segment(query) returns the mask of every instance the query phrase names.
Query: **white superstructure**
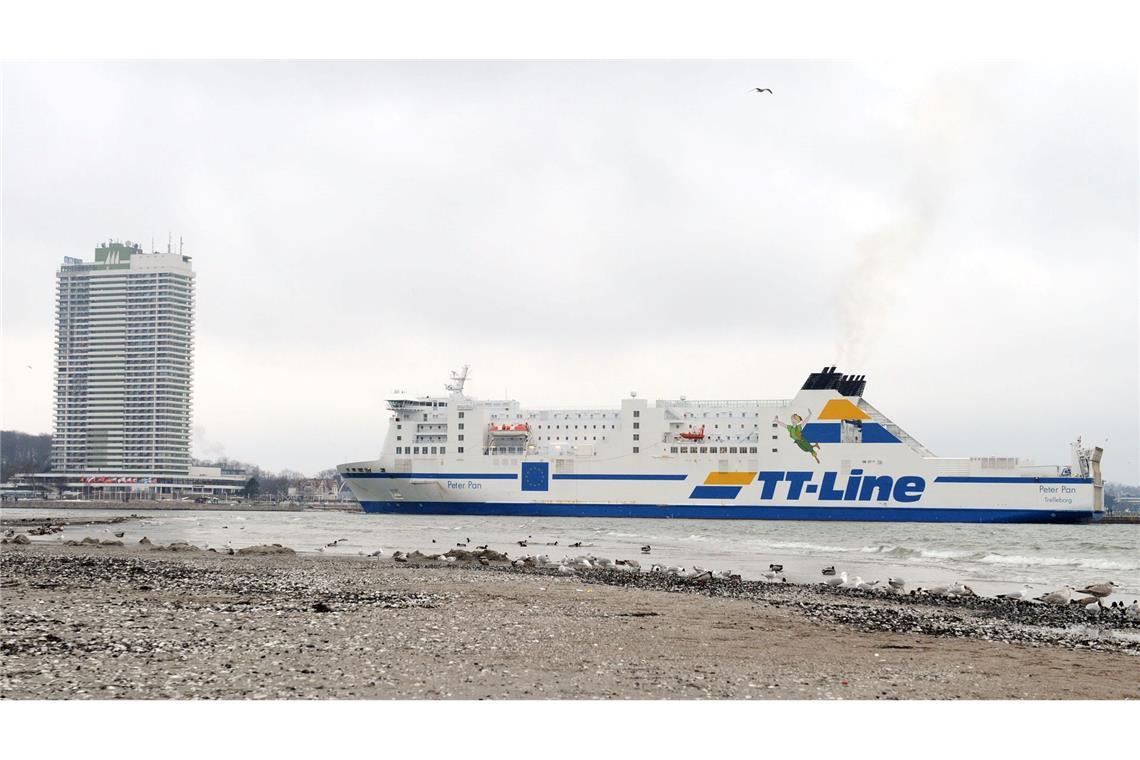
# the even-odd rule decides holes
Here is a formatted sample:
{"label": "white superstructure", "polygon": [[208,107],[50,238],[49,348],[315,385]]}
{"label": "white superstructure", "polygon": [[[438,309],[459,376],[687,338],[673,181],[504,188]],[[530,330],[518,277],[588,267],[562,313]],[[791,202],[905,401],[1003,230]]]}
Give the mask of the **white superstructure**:
{"label": "white superstructure", "polygon": [[449,395],[413,397],[401,392],[387,400],[393,416],[380,459],[339,466],[366,511],[385,512],[800,519],[1016,521],[1069,521],[1086,519],[1102,509],[1099,452],[1074,444],[1069,464],[1043,467],[1017,458],[939,458],[863,399],[864,377],[840,375],[833,366],[812,374],[793,398],[776,400],[644,400],[632,395],[611,409],[523,409],[516,400],[477,400],[464,394],[467,367],[448,384]]}

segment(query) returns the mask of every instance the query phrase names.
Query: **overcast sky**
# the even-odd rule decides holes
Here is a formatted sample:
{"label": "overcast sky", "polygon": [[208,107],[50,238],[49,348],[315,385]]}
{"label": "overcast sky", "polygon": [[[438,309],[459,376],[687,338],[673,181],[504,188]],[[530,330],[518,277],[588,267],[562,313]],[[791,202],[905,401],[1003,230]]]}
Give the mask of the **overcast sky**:
{"label": "overcast sky", "polygon": [[632,389],[649,398],[779,398],[792,396],[808,373],[828,364],[868,376],[867,399],[940,456],[1009,455],[1066,463],[1074,437],[1104,444],[1106,478],[1140,483],[1140,347],[1136,69],[1016,64],[933,66],[753,61],[541,63],[508,62],[4,64],[3,69],[2,427],[51,432],[54,273],[64,255],[90,259],[101,240],[184,241],[198,275],[193,453],[309,472],[378,454],[388,417],[383,398],[395,388],[442,394],[448,370],[471,363],[471,395],[516,397],[525,405],[615,405]]}

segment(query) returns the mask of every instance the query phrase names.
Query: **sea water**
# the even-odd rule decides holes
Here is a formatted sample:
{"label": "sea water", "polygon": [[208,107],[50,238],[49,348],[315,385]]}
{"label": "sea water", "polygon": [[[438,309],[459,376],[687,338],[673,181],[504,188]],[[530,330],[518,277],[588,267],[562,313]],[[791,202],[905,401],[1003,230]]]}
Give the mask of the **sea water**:
{"label": "sea water", "polygon": [[[1140,524],[1046,525],[987,525],[944,523],[835,522],[384,515],[326,511],[289,512],[147,511],[137,519],[116,525],[72,526],[60,533],[31,539],[51,543],[88,536],[107,538],[115,531],[124,531],[127,543],[146,536],[154,542],[186,541],[205,548],[240,547],[277,542],[301,552],[338,556],[366,556],[379,549],[388,557],[395,550],[437,553],[468,543],[469,550],[484,544],[515,557],[546,553],[552,560],[589,554],[614,559],[637,559],[646,570],[651,563],[732,571],[747,579],[761,579],[771,563],[784,565],[780,576],[797,583],[822,582],[821,568],[827,566],[885,584],[887,577],[902,577],[910,588],[962,581],[983,596],[1019,590],[1028,583],[1036,593],[1112,580],[1121,586],[1109,601],[1140,599]],[[58,516],[95,518],[123,516],[124,510],[4,508],[5,518]]]}

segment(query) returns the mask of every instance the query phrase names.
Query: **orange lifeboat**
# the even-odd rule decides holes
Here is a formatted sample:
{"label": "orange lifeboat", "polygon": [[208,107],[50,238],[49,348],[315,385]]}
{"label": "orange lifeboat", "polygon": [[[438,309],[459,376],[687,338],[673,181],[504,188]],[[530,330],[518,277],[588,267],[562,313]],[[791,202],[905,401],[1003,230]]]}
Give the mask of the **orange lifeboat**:
{"label": "orange lifeboat", "polygon": [[704,425],[702,425],[699,431],[694,431],[690,430],[685,432],[680,433],[680,437],[685,440],[698,441],[704,440],[705,436],[704,429]]}

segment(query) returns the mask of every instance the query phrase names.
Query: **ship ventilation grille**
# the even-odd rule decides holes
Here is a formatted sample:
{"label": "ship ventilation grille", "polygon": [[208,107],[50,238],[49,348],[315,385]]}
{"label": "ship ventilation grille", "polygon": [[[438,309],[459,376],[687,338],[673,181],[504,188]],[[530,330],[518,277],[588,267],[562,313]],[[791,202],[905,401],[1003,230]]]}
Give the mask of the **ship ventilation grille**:
{"label": "ship ventilation grille", "polygon": [[1004,470],[1017,468],[1019,461],[1017,458],[1001,457],[982,457],[980,458],[972,458],[972,462],[977,464],[983,469],[999,469]]}

